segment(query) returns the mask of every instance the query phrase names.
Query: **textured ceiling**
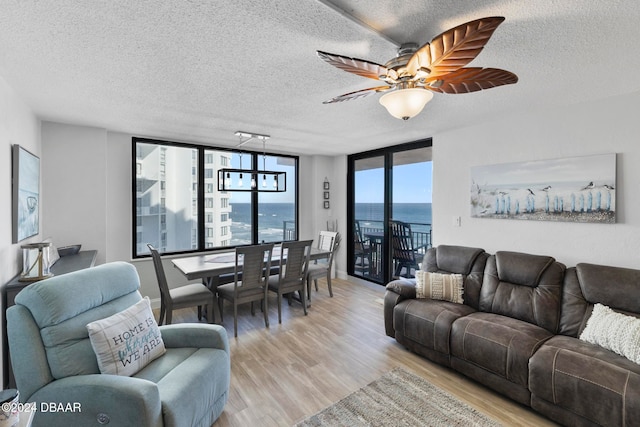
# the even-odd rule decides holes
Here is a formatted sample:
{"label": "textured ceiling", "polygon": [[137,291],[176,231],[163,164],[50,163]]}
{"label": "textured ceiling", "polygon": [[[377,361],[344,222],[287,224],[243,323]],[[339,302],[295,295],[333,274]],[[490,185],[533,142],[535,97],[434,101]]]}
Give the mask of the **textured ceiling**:
{"label": "textured ceiling", "polygon": [[[326,0],[244,0],[224,1],[198,0],[82,0],[1,0],[0,5],[0,74],[41,119],[106,128],[141,136],[233,146],[238,142],[233,133],[238,130],[272,135],[267,146],[270,151],[310,154],[332,154],[351,153],[424,138],[452,129],[531,110],[546,109],[640,90],[640,80],[636,75],[640,67],[640,7],[636,0],[485,0],[463,1],[439,0],[333,0],[330,6]],[[370,81],[335,69],[315,56],[316,49],[382,63],[396,55],[396,43],[415,41],[421,44],[443,31],[470,20],[495,15],[507,17],[479,56],[469,66],[489,66],[512,71],[520,77],[517,84],[464,95],[437,94],[421,114],[405,123],[390,116],[378,102],[379,95],[326,106],[321,102],[343,93],[371,86]]]}

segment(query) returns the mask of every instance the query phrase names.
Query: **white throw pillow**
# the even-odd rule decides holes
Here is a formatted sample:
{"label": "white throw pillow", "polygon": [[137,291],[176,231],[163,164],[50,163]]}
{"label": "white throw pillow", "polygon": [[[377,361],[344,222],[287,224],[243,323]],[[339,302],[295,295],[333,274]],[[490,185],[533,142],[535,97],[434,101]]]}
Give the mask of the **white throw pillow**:
{"label": "white throw pillow", "polygon": [[98,362],[101,373],[128,376],[133,375],[153,360],[164,354],[166,350],[161,335],[159,328],[151,310],[149,298],[145,297],[137,303],[121,312],[115,314],[107,318],[92,322],[87,325],[90,340]]}
{"label": "white throw pillow", "polygon": [[459,274],[450,274],[434,273],[420,270],[416,272],[416,298],[426,298],[449,301],[456,303],[463,303],[464,279],[463,275]]}
{"label": "white throw pillow", "polygon": [[633,317],[616,312],[607,306],[597,303],[594,307],[591,317],[588,319],[587,324],[580,337],[580,339],[590,343],[598,345],[614,352],[636,363],[640,363],[640,318]]}

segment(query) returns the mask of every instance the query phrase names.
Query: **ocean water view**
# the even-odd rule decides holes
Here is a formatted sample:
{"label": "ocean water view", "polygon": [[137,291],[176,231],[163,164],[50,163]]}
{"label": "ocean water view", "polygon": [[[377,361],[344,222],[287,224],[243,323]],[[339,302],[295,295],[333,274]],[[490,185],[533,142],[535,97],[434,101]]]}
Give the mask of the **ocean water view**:
{"label": "ocean water view", "polygon": [[[288,228],[294,228],[295,214],[294,204],[290,203],[262,203],[260,206],[260,212],[258,216],[258,235],[259,241],[271,242],[283,240],[283,230],[286,222]],[[232,245],[247,244],[251,244],[251,203],[233,203],[230,217],[232,221],[231,231],[232,233]]]}
{"label": "ocean water view", "polygon": [[[286,223],[288,228],[293,228],[295,217],[294,203],[264,203],[260,205],[260,209],[258,220],[259,232],[259,240],[270,241],[280,241],[283,237],[283,229]],[[393,208],[393,219],[411,223],[413,231],[428,231],[432,222],[432,216],[431,203],[394,203]],[[251,244],[251,208],[249,203],[233,203],[231,216],[232,224],[231,228],[232,236],[232,244]],[[356,203],[355,210],[355,218],[360,221],[362,226],[374,228],[381,227],[384,212],[382,203]]]}

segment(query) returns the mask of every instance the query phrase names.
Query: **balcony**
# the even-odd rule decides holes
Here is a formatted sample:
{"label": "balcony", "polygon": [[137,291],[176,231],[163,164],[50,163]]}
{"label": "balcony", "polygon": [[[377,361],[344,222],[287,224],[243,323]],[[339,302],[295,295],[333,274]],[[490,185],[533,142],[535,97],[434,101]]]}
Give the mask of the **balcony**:
{"label": "balcony", "polygon": [[[382,276],[383,247],[384,227],[382,221],[360,220],[356,219],[356,240],[360,238],[360,242],[356,241],[355,266],[354,270],[356,274],[365,277],[378,281],[385,280]],[[432,225],[427,223],[410,222],[409,224],[411,228],[411,247],[415,255],[416,262],[420,263],[426,252],[432,245]],[[394,255],[392,250],[393,263],[392,268],[392,272],[397,272],[401,266],[398,257]],[[416,267],[408,271],[404,270],[401,276],[408,277],[413,277]]]}

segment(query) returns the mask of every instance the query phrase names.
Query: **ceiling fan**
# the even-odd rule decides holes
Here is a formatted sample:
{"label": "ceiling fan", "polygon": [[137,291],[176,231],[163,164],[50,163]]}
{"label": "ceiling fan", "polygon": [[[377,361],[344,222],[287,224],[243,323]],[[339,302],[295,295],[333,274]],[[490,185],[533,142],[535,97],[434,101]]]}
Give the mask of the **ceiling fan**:
{"label": "ceiling fan", "polygon": [[328,63],[342,70],[364,77],[384,82],[383,85],[344,94],[323,102],[327,104],[360,98],[376,92],[386,92],[380,99],[380,103],[395,117],[406,120],[418,114],[433,96],[433,92],[452,94],[468,93],[504,85],[517,83],[518,78],[514,73],[496,68],[464,67],[480,53],[498,26],[504,21],[505,17],[487,17],[465,23],[443,32],[418,49],[417,43],[406,43],[399,48],[397,56],[382,65],[364,60],[318,51],[318,56]]}

